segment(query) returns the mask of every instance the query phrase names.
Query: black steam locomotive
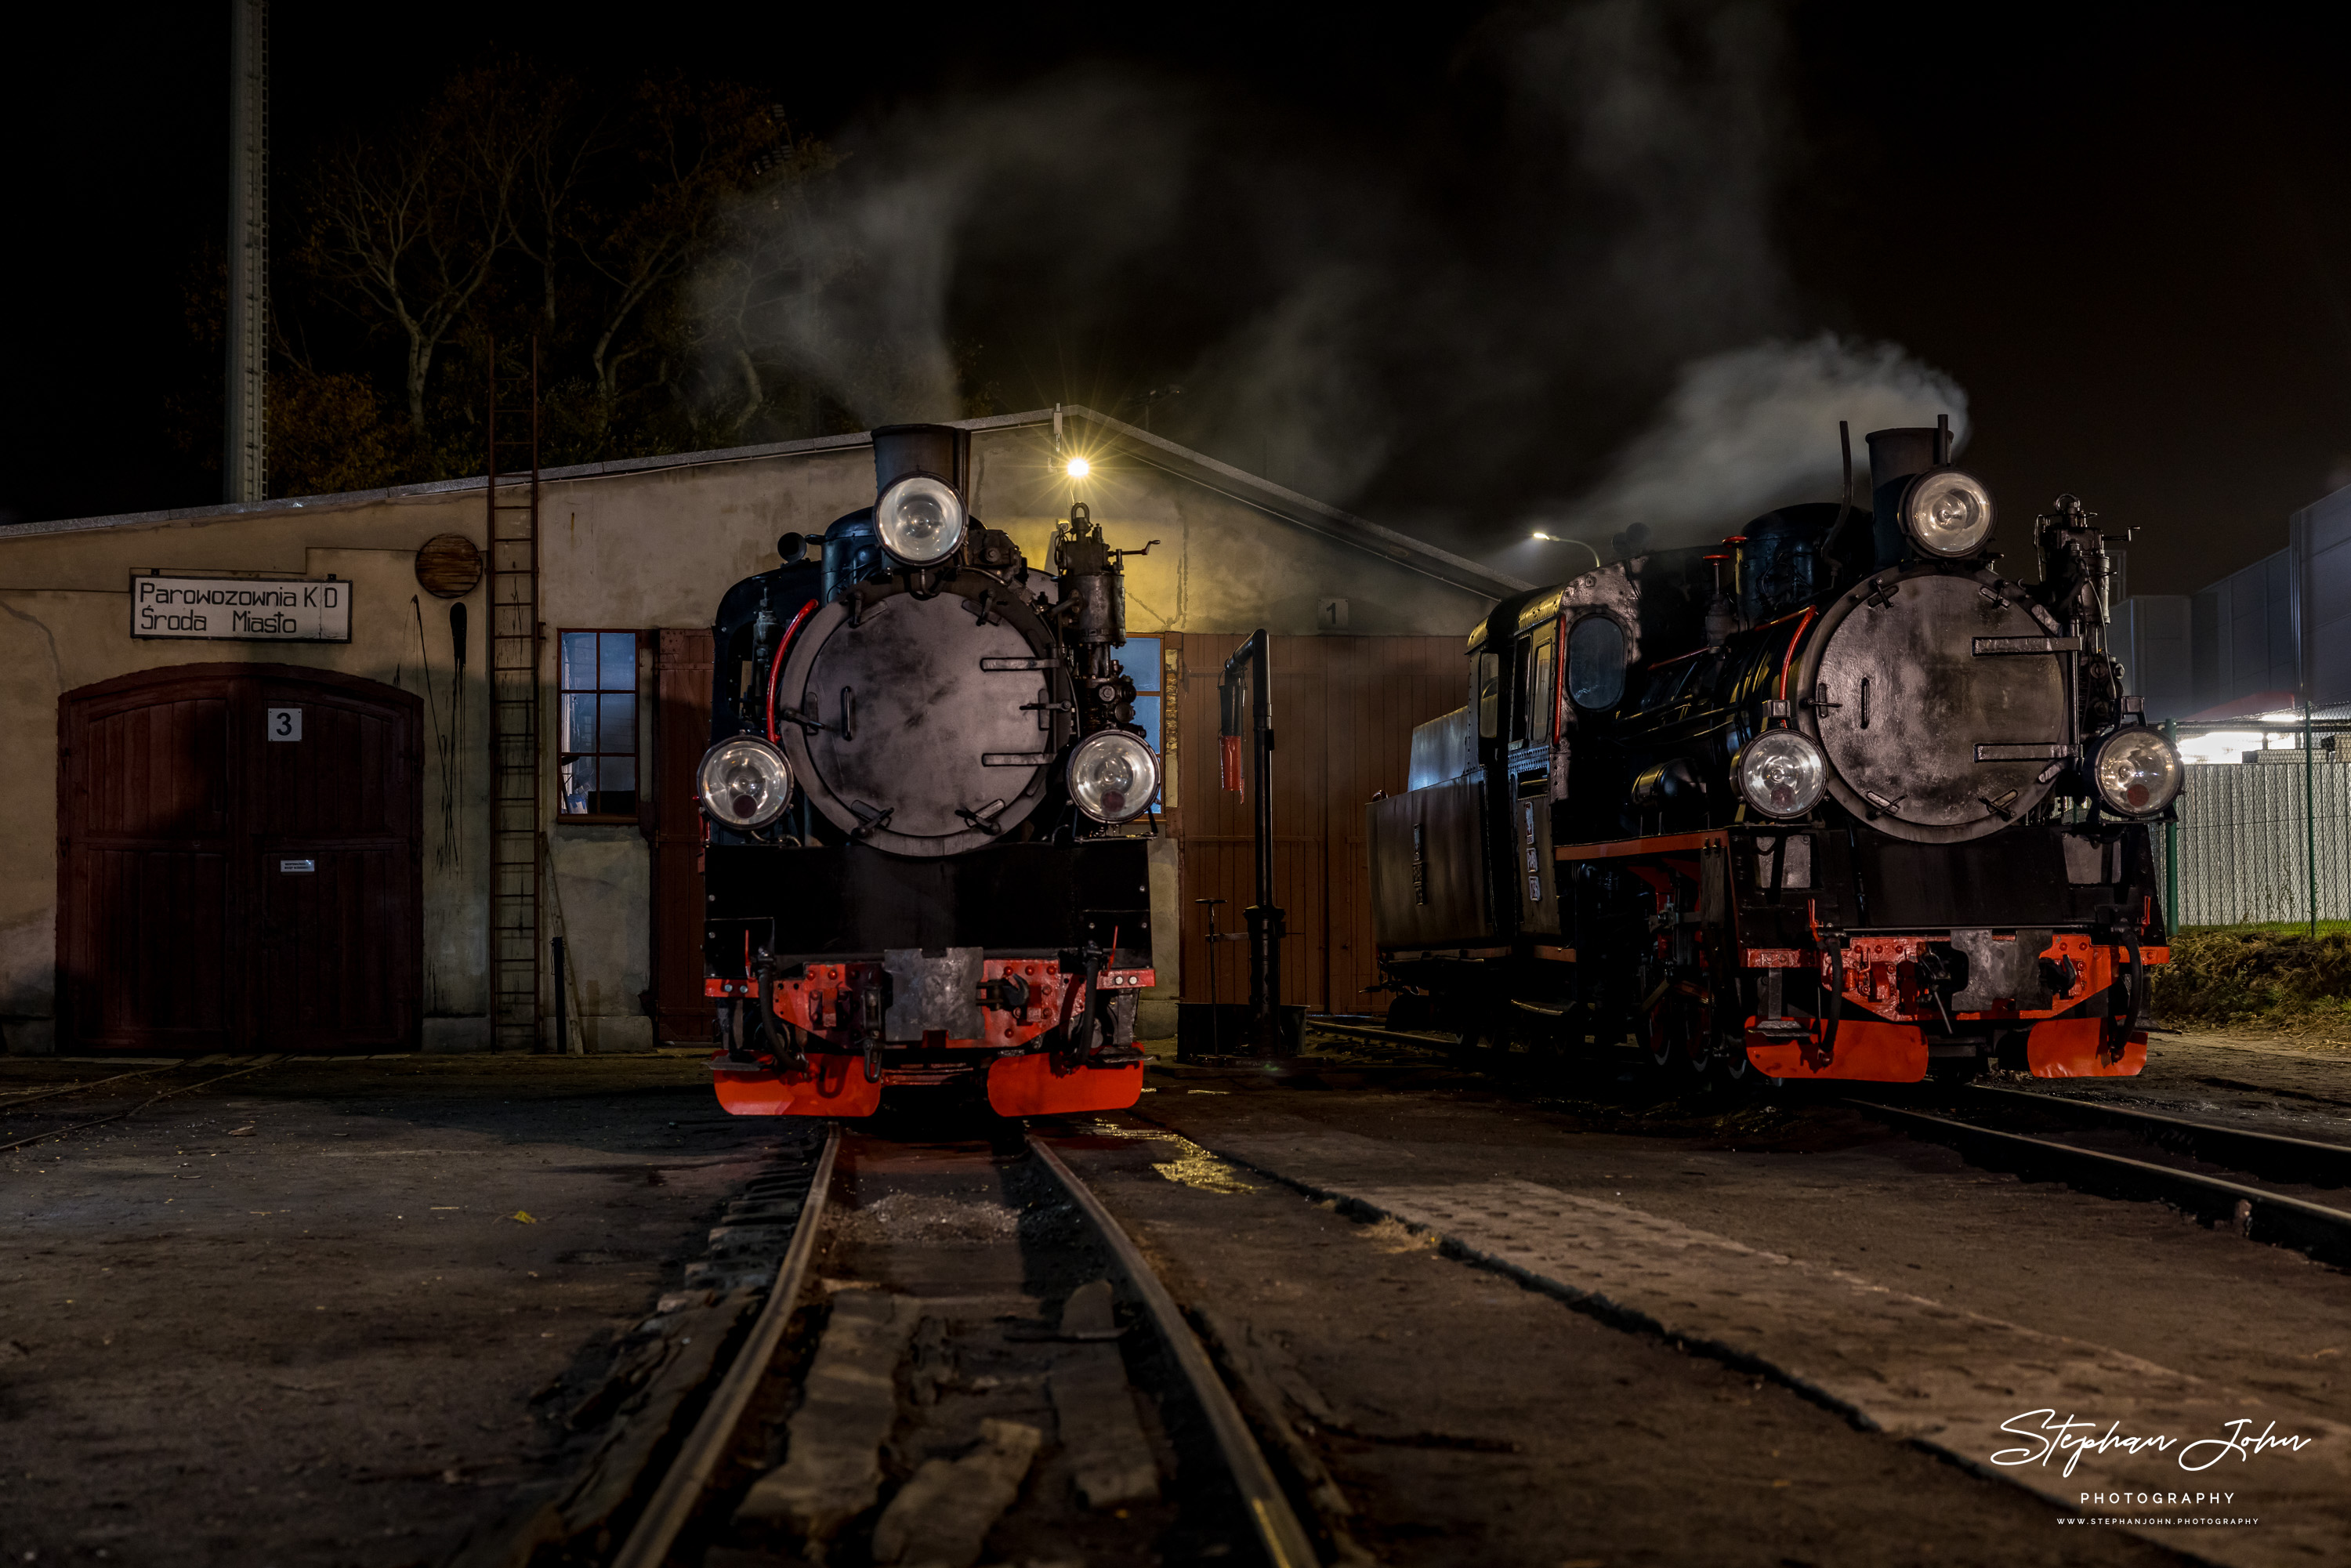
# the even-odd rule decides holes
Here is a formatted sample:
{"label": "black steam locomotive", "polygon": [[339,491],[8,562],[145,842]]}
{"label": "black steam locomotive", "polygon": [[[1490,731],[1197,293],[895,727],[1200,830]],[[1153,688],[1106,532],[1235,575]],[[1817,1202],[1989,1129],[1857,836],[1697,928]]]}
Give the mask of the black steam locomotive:
{"label": "black steam locomotive", "polygon": [[1539,1049],[1635,1046],[1667,1071],[1908,1082],[1998,1064],[2051,1076],[2136,1074],[2145,1061],[2146,968],[2168,957],[2149,825],[2169,820],[2184,775],[2176,749],[2144,720],[2104,644],[2106,552],[2090,515],[2069,495],[2035,524],[2041,581],[2028,586],[1996,570],[1991,495],[1950,461],[1949,421],[1868,435],[1873,506],[1855,508],[1848,444],[1844,500],[1775,510],[1716,549],[1646,549],[1638,528],[1618,538],[1619,559],[1560,586],[1503,601],[1469,635],[1469,703],[1415,732],[1409,792],[1369,807],[1374,932],[1398,1023]]}
{"label": "black steam locomotive", "polygon": [[1159,784],[1157,761],[1134,720],[1135,688],[1113,654],[1123,643],[1123,562],[1081,502],[1052,540],[1052,572],[1032,570],[1010,538],[968,515],[969,433],[946,426],[905,425],[873,432],[877,504],[834,521],[817,541],[785,534],[778,567],[734,585],[716,617],[711,747],[698,768],[698,798],[706,823],[705,993],[716,998],[721,1048],[711,1061],[719,1101],[735,1114],[870,1115],[886,1085],[980,1084],[1003,1115],[1125,1107],[1141,1092],[1143,1060],[1133,1040],[1138,992],[1154,982],[1145,843],[1116,830],[1147,813]]}

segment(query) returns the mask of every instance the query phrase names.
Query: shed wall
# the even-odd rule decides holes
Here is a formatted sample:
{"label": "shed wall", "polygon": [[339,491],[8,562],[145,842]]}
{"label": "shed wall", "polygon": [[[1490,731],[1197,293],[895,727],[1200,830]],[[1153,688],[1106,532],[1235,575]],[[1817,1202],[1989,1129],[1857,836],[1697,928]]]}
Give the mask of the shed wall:
{"label": "shed wall", "polygon": [[[13,739],[0,753],[0,1034],[14,1052],[50,1049],[56,1004],[57,699],[65,691],[136,671],[219,660],[292,664],[362,676],[412,692],[425,703],[423,1038],[429,1050],[486,1047],[487,749],[485,590],[468,594],[472,654],[462,684],[455,670],[446,604],[417,588],[413,552],[431,536],[454,531],[484,544],[484,497],[478,486],[423,494],[315,497],[232,512],[0,533],[0,716]],[[652,988],[651,844],[636,826],[558,824],[554,817],[553,633],[566,627],[701,631],[726,586],[771,564],[779,533],[812,533],[872,500],[871,450],[862,444],[550,480],[542,488],[540,612],[549,638],[541,666],[549,882],[541,907],[544,935],[567,936],[580,1039],[591,1050],[646,1049],[654,1034],[640,998]],[[976,431],[973,510],[1044,564],[1053,527],[1082,497],[1118,549],[1161,542],[1128,561],[1128,621],[1135,632],[1223,632],[1228,644],[1259,624],[1310,645],[1336,602],[1359,646],[1429,633],[1451,647],[1491,601],[1350,541],[1276,516],[1237,486],[1211,486],[1105,443],[1093,451],[1094,474],[1078,489],[1061,468],[1050,426]],[[350,643],[139,641],[129,636],[131,575],[153,570],[341,579],[355,585]],[[1353,866],[1360,823],[1333,818],[1334,852]],[[655,695],[652,637],[639,680],[647,716]],[[651,723],[640,723],[641,778],[651,779]]]}

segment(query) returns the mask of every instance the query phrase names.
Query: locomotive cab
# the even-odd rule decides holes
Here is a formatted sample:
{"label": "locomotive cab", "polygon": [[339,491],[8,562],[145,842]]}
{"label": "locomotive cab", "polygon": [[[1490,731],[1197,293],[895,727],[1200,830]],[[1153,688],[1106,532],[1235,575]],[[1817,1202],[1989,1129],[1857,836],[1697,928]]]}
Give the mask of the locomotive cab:
{"label": "locomotive cab", "polygon": [[2169,818],[2183,775],[2177,751],[2137,715],[2104,646],[2104,542],[2070,496],[2037,525],[2042,581],[2022,584],[1997,572],[1990,492],[1951,462],[1949,424],[1870,434],[1871,504],[1829,503],[1782,507],[1715,549],[1649,549],[1640,529],[1619,537],[1619,559],[1557,588],[1503,601],[1470,635],[1471,703],[1424,731],[1475,724],[1476,764],[1370,808],[1375,937],[1405,1013],[1463,1033],[1560,1049],[1629,1042],[1667,1071],[1907,1081],[1997,1063],[2051,1076],[2135,1072],[2145,1053],[2146,968],[2167,956],[2148,827]]}
{"label": "locomotive cab", "polygon": [[1012,539],[968,513],[968,433],[947,426],[894,426],[875,431],[876,503],[831,523],[816,544],[797,534],[778,541],[779,565],[731,589],[716,623],[712,732],[697,789],[705,824],[705,990],[716,1002],[719,1049],[712,1062],[721,1102],[738,1114],[864,1115],[877,1108],[885,1085],[970,1085],[1004,1115],[1123,1107],[1139,1095],[1143,1069],[1134,1029],[1139,990],[1154,983],[1147,846],[1128,825],[1151,828],[1159,765],[1134,717],[1134,688],[1115,657],[1123,642],[1123,563],[1081,502],[1054,540],[1053,570],[1033,569]]}

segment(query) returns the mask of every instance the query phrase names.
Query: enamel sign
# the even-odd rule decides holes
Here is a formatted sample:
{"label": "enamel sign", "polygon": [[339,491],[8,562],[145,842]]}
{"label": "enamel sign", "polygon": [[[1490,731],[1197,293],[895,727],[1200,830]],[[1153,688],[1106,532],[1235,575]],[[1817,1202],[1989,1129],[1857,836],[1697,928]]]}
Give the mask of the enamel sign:
{"label": "enamel sign", "polygon": [[131,580],[131,634],[134,638],[350,643],[352,583],[337,580],[173,577],[135,574]]}

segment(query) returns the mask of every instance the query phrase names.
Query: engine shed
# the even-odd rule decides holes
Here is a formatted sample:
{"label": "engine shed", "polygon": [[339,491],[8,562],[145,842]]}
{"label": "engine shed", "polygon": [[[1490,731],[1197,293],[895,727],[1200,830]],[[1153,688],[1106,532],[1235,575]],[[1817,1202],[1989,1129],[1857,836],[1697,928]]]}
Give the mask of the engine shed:
{"label": "engine shed", "polygon": [[[0,718],[15,743],[0,754],[0,1039],[10,1054],[224,1051],[637,1051],[709,1040],[700,939],[700,823],[692,779],[707,734],[713,610],[728,585],[774,564],[779,535],[812,535],[872,498],[871,438],[852,435],[360,492],[0,528]],[[1374,1007],[1363,803],[1406,786],[1412,728],[1464,701],[1463,627],[1526,584],[1092,411],[1065,406],[971,422],[971,510],[1040,560],[1076,499],[1130,557],[1124,653],[1166,780],[1151,820],[1154,923],[1184,937],[1144,1001],[1143,1033],[1173,1033],[1173,1001],[1245,995],[1242,950],[1211,946],[1251,900],[1249,808],[1217,787],[1216,687],[1225,659],[1258,627],[1272,634],[1277,898],[1290,912],[1283,1000],[1344,1012]]]}

